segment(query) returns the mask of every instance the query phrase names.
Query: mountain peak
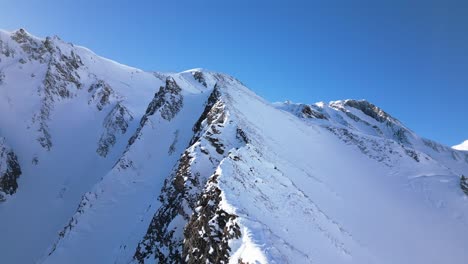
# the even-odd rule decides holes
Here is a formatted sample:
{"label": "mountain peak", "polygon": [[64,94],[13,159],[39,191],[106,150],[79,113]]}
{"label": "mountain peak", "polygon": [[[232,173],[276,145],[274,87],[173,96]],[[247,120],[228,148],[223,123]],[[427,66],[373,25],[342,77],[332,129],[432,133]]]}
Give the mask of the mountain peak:
{"label": "mountain peak", "polygon": [[0,224],[0,255],[5,263],[225,263],[439,263],[465,263],[467,258],[468,213],[465,195],[459,187],[460,174],[468,175],[468,153],[451,149],[417,136],[380,108],[365,100],[346,100],[312,104],[268,103],[231,76],[198,68],[178,73],[147,72],[105,59],[84,48],[46,38],[35,38],[24,30],[1,32],[0,59]]}
{"label": "mountain peak", "polygon": [[468,140],[466,140],[460,144],[454,146],[451,148],[458,150],[464,151],[468,151]]}

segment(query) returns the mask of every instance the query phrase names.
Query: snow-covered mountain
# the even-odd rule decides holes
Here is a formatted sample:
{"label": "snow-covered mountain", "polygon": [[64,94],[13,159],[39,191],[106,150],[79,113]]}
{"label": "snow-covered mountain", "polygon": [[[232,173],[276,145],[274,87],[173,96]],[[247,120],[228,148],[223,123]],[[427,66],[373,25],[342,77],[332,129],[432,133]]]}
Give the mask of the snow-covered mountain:
{"label": "snow-covered mountain", "polygon": [[314,104],[270,103],[257,96],[239,81],[229,75],[198,69],[177,73],[146,72],[105,59],[84,48],[67,43],[56,37],[40,39],[22,30],[12,32],[0,31],[0,252],[2,263],[352,263],[466,263],[468,256],[468,195],[459,176],[468,174],[468,154],[420,137],[385,111],[365,100],[348,100]]}
{"label": "snow-covered mountain", "polygon": [[453,146],[452,148],[457,150],[461,150],[468,151],[468,140],[466,140],[460,144]]}

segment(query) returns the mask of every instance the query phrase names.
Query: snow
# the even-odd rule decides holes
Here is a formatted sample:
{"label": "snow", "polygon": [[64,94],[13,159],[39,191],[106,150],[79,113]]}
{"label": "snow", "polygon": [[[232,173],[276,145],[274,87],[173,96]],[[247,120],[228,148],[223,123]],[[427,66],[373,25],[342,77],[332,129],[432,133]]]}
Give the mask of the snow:
{"label": "snow", "polygon": [[452,148],[458,150],[464,151],[468,151],[468,140],[465,140],[465,141],[458,145],[453,146]]}
{"label": "snow", "polygon": [[[302,110],[305,105],[289,102],[272,104],[261,98],[230,76],[201,69],[194,69],[178,73],[162,73],[146,72],[102,58],[83,47],[72,46],[54,37],[53,42],[64,53],[76,52],[83,64],[77,71],[82,87],[69,86],[72,96],[68,98],[53,97],[53,110],[46,121],[53,143],[49,152],[37,142],[39,124],[33,120],[43,105],[44,94],[41,89],[48,67],[47,63],[28,58],[28,52],[9,37],[14,33],[0,31],[0,73],[5,76],[0,84],[0,117],[0,138],[17,154],[22,171],[17,192],[0,203],[0,254],[4,263],[131,263],[137,246],[144,236],[153,217],[162,205],[158,199],[165,180],[173,175],[182,154],[187,151],[192,155],[191,170],[200,174],[199,180],[205,181],[215,171],[219,176],[216,185],[221,192],[220,209],[236,216],[234,222],[240,226],[241,237],[230,241],[230,263],[246,262],[255,263],[465,263],[468,258],[468,198],[459,187],[460,174],[468,175],[468,164],[467,141],[453,149],[420,137],[393,117],[381,122],[342,101],[309,105],[311,109],[324,115],[326,119],[304,117]],[[140,122],[159,87],[164,86],[166,77],[171,77],[182,89],[183,107],[168,121],[156,111],[145,124]],[[205,119],[202,139],[189,146],[194,134],[193,127],[202,113],[215,84],[220,89],[225,122],[210,130]],[[109,132],[103,124],[117,103],[125,107],[133,116],[125,133]],[[100,80],[106,81],[114,93],[99,111],[100,97],[93,100],[88,88]],[[104,158],[95,151],[103,132],[115,135],[115,143]],[[176,237],[183,237],[183,227],[188,221],[179,215],[168,225]],[[222,155],[204,137],[210,134],[216,136],[226,149]],[[241,145],[235,135],[238,128],[245,132],[248,141]],[[7,46],[14,51],[15,56],[5,56],[1,51]],[[206,86],[195,79],[194,73],[203,73]],[[133,144],[127,144],[137,130],[138,136]],[[408,140],[402,140],[395,134],[400,130]],[[191,189],[191,195],[201,190]],[[32,36],[34,41],[45,41]]]}

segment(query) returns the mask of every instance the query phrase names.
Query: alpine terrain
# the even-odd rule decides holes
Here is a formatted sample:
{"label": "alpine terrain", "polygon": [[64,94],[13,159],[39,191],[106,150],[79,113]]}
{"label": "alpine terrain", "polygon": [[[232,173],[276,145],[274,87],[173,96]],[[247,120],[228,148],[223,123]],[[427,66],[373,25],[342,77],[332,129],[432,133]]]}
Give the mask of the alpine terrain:
{"label": "alpine terrain", "polygon": [[38,38],[21,29],[14,32],[0,31],[0,263],[29,263],[52,264],[75,263],[419,263],[468,263],[468,179],[468,151],[456,150],[420,136],[379,107],[365,100],[346,100],[312,104],[270,103],[259,97],[238,80],[225,74],[199,69],[176,73],[148,72],[126,66],[98,56],[88,49],[64,42],[58,37]]}

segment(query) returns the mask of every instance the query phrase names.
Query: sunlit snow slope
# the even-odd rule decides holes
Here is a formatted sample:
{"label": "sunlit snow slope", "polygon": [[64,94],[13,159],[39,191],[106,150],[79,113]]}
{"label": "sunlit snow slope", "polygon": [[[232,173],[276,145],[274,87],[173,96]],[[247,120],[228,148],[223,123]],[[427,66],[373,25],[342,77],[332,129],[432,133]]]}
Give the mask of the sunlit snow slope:
{"label": "sunlit snow slope", "polygon": [[458,145],[453,146],[452,148],[457,150],[461,150],[468,151],[468,140],[465,140],[465,141]]}
{"label": "sunlit snow slope", "polygon": [[13,32],[0,31],[0,252],[2,263],[328,263],[466,263],[468,256],[468,182],[465,190],[459,176],[468,174],[468,154],[420,137],[385,111],[364,100],[348,100],[314,104],[268,103],[231,76],[199,69],[178,73],[144,72],[100,57],[88,50],[65,42],[56,37],[39,39],[22,30]]}

